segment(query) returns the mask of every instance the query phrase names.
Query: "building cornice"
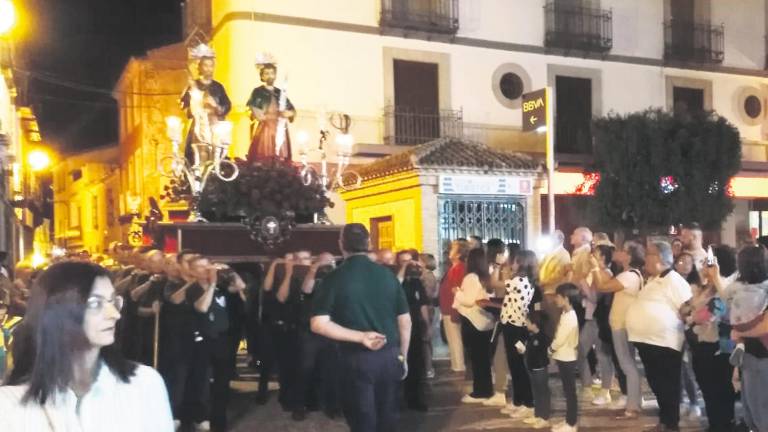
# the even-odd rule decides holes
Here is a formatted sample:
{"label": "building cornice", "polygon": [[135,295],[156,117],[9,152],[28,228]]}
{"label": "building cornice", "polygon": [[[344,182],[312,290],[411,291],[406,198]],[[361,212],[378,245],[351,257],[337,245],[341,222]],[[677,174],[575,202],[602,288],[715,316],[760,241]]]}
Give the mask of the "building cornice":
{"label": "building cornice", "polygon": [[532,45],[459,36],[449,36],[420,32],[395,32],[383,27],[292,16],[245,11],[232,11],[227,13],[215,24],[212,32],[213,38],[229,24],[238,21],[254,21],[353,33],[373,35],[382,35],[479,48],[494,49],[503,51],[558,56],[581,59],[649,66],[664,68],[700,71],[733,75],[768,78],[768,70],[733,67],[716,64],[682,63],[669,63],[660,58],[655,58],[615,54],[587,53],[577,56],[571,56],[565,55],[566,51],[545,47],[541,45]]}

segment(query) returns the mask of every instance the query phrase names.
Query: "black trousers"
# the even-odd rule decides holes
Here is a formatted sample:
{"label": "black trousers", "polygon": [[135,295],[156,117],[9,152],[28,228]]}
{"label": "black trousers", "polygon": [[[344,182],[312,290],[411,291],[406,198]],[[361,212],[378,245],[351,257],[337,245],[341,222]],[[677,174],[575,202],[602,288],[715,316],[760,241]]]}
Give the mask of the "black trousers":
{"label": "black trousers", "polygon": [[259,397],[265,400],[268,394],[268,387],[269,381],[277,369],[277,365],[275,348],[273,338],[276,333],[271,323],[264,322],[258,328],[258,357],[261,362],[258,391]]}
{"label": "black trousers", "polygon": [[491,367],[491,347],[490,340],[492,335],[492,331],[483,331],[477,330],[471,322],[466,318],[462,316],[461,321],[462,337],[464,345],[469,355],[473,374],[473,389],[471,396],[477,398],[488,398],[493,396],[494,390],[493,389]]}
{"label": "black trousers", "polygon": [[[424,389],[426,376],[425,349],[423,341],[423,329],[418,325],[412,325],[411,336],[408,353],[408,365],[409,371],[404,383],[404,393],[406,404],[409,408],[414,408],[425,405],[425,398]],[[415,317],[411,314],[413,320],[421,318]]]}
{"label": "black trousers", "polygon": [[320,359],[320,355],[326,340],[320,336],[312,333],[307,327],[299,331],[299,350],[298,354],[300,358],[298,376],[295,381],[295,392],[296,404],[299,409],[304,407],[312,409],[316,409],[319,405],[319,397],[320,389],[323,384],[322,379],[322,373]]}
{"label": "black trousers", "polygon": [[731,380],[733,372],[733,367],[730,363],[728,354],[715,354],[719,349],[719,344],[713,343],[700,342],[691,345],[692,365],[696,379],[702,392],[706,407],[706,412],[709,423],[709,431],[728,431],[734,421],[734,406],[736,397]]}
{"label": "black trousers", "polygon": [[227,431],[227,426],[226,411],[229,399],[229,386],[233,371],[229,353],[230,339],[226,333],[218,337],[207,339],[208,356],[210,363],[211,376],[210,389],[210,417],[211,427],[214,432]]}
{"label": "black trousers", "polygon": [[525,345],[529,337],[527,328],[506,324],[502,324],[502,330],[505,343],[506,355],[513,386],[513,403],[518,406],[522,405],[528,407],[533,407],[533,397],[531,383],[529,374],[525,364],[524,355],[519,353],[515,345],[519,342]]}
{"label": "black trousers", "polygon": [[392,432],[397,430],[396,426],[398,414],[397,401],[397,394],[403,369],[401,364],[397,358],[399,351],[398,347],[388,346],[378,351],[370,351],[363,347],[345,344],[340,347],[342,378],[342,389],[343,409],[347,423],[352,432]]}
{"label": "black trousers", "polygon": [[185,422],[190,421],[198,423],[209,419],[210,407],[210,371],[209,348],[207,341],[200,338],[188,345],[188,350],[179,351],[179,356],[184,356],[185,360],[180,363],[178,368],[172,368],[171,389],[169,394],[175,419]]}
{"label": "black trousers", "polygon": [[284,409],[292,411],[303,408],[304,398],[300,384],[301,363],[299,330],[295,327],[274,324],[272,341],[274,345],[278,370],[279,392],[279,396],[278,400]]}
{"label": "black trousers", "polygon": [[647,380],[658,401],[660,423],[674,430],[678,430],[681,395],[681,382],[682,352],[670,348],[642,343],[635,343],[642,361],[645,371]]}

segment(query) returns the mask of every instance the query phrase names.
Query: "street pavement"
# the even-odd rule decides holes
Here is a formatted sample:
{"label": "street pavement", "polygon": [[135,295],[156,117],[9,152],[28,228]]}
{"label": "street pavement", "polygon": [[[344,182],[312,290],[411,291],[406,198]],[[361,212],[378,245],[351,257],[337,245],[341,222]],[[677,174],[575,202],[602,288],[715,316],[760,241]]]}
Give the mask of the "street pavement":
{"label": "street pavement", "polygon": [[[403,432],[418,431],[464,431],[468,432],[491,431],[535,431],[522,422],[513,420],[500,412],[499,408],[463,404],[459,401],[471,386],[471,382],[466,380],[463,374],[459,375],[448,370],[446,361],[436,361],[437,375],[429,381],[427,395],[429,407],[428,412],[402,411],[398,430]],[[340,432],[349,430],[342,419],[329,420],[322,412],[310,412],[306,420],[299,422],[292,420],[290,414],[282,411],[277,401],[276,384],[272,386],[269,402],[264,406],[255,403],[256,375],[249,370],[239,367],[241,379],[232,383],[233,393],[230,414],[231,430],[235,432]],[[657,423],[657,409],[653,395],[644,383],[644,409],[641,417],[632,421],[620,421],[613,419],[620,412],[607,408],[601,408],[580,400],[579,431],[616,431],[637,432]],[[554,413],[553,420],[562,421],[565,413],[565,404],[559,379],[552,369],[550,384],[553,395],[552,400]],[[681,423],[681,431],[704,431],[705,419],[691,420],[685,418]]]}

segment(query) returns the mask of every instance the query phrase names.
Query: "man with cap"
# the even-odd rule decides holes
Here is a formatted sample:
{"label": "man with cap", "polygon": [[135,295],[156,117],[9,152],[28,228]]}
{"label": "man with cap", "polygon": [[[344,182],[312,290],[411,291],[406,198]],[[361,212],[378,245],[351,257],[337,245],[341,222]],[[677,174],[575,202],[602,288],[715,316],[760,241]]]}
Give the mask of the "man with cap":
{"label": "man with cap", "polygon": [[325,278],[315,295],[311,328],[313,332],[340,342],[341,364],[344,379],[343,396],[344,414],[352,432],[394,431],[396,427],[399,380],[407,375],[407,358],[412,324],[406,299],[399,282],[390,270],[371,261],[367,255],[369,247],[369,233],[363,224],[354,223],[344,226],[340,238],[340,246],[345,257],[344,263]]}

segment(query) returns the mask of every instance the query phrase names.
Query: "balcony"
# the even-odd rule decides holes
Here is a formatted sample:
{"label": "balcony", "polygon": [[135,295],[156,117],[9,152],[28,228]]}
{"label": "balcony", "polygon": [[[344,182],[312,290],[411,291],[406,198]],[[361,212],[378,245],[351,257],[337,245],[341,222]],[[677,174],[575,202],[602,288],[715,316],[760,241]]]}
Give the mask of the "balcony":
{"label": "balcony", "polygon": [[690,62],[707,64],[722,63],[724,58],[724,25],[714,26],[707,23],[699,23],[672,19],[664,24],[664,36],[665,40],[664,59],[668,61]]}
{"label": "balcony", "polygon": [[546,26],[545,39],[545,47],[603,53],[611,50],[613,41],[612,36],[612,11],[592,8],[563,5],[556,2],[550,2],[545,7],[545,22]]}
{"label": "balcony", "polygon": [[384,27],[451,35],[455,34],[459,27],[459,17],[458,0],[382,0],[381,7],[380,26]]}
{"label": "balcony", "polygon": [[419,109],[414,108],[389,106],[384,109],[384,143],[390,145],[418,145],[441,137],[454,137],[459,138],[463,136],[463,114],[461,110],[445,110]]}

